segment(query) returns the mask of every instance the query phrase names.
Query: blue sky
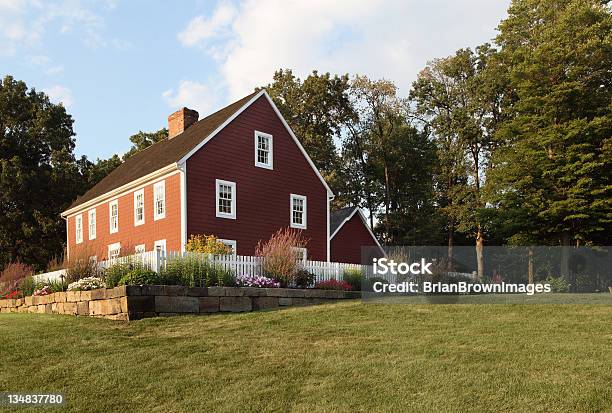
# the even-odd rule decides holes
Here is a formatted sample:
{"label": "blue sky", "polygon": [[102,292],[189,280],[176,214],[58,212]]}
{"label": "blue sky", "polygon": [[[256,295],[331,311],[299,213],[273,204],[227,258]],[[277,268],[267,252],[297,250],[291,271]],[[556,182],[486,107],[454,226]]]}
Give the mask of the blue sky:
{"label": "blue sky", "polygon": [[474,0],[450,1],[337,0],[333,2],[318,0],[288,2],[275,0],[201,1],[91,0],[0,0],[0,77],[9,74],[50,95],[55,102],[63,102],[75,120],[78,155],[85,154],[90,158],[105,157],[126,151],[130,145],[128,137],[140,130],[153,131],[165,126],[168,115],[178,107],[187,106],[199,111],[201,117],[269,82],[275,68],[291,68],[302,77],[315,68],[322,72],[359,74],[394,80],[405,96],[412,82],[428,60],[449,55],[457,49],[490,41],[500,20],[504,17],[509,1]]}

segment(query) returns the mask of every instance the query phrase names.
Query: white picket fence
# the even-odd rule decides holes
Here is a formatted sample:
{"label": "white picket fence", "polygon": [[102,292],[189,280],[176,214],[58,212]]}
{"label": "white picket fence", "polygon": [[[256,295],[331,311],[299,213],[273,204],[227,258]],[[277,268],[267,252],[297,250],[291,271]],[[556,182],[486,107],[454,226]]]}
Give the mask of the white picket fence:
{"label": "white picket fence", "polygon": [[[99,269],[105,269],[112,265],[117,264],[139,263],[157,272],[174,259],[185,257],[190,257],[216,265],[231,271],[236,275],[258,276],[263,275],[262,258],[253,256],[227,255],[212,255],[188,252],[176,252],[172,251],[165,254],[158,251],[152,251],[98,262]],[[364,266],[357,264],[305,260],[307,261],[301,261],[301,267],[306,270],[316,275],[315,282],[327,281],[331,279],[341,280],[345,271],[350,270],[364,270]]]}

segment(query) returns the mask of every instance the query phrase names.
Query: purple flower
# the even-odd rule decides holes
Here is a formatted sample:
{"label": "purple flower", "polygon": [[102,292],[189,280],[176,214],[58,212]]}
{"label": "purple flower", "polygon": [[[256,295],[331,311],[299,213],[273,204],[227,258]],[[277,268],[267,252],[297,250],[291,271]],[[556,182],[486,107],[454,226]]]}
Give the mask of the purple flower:
{"label": "purple flower", "polygon": [[236,277],[236,282],[237,286],[246,287],[272,288],[280,288],[280,283],[270,278],[262,276],[257,276],[244,275]]}

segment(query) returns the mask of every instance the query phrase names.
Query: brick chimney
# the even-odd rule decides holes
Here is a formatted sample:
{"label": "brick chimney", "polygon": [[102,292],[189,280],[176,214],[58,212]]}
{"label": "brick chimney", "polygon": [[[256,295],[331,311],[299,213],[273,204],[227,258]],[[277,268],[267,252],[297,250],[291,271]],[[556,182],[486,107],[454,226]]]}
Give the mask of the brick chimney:
{"label": "brick chimney", "polygon": [[198,121],[199,115],[197,111],[184,107],[171,114],[168,118],[168,139],[171,139],[184,131],[193,124]]}

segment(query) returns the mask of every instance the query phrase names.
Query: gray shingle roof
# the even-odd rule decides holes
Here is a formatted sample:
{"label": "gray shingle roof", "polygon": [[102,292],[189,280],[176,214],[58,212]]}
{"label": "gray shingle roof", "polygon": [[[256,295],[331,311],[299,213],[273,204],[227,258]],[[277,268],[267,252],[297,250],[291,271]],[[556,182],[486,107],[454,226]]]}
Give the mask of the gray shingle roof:
{"label": "gray shingle roof", "polygon": [[69,208],[73,208],[149,174],[154,172],[182,159],[186,155],[211,133],[221,125],[259,92],[255,92],[196,122],[182,133],[172,138],[156,143],[132,156],[82,196],[77,198]]}
{"label": "gray shingle roof", "polygon": [[330,212],[330,237],[344,221],[347,218],[354,212],[357,207],[348,207],[340,209]]}

